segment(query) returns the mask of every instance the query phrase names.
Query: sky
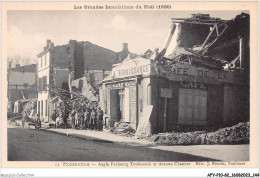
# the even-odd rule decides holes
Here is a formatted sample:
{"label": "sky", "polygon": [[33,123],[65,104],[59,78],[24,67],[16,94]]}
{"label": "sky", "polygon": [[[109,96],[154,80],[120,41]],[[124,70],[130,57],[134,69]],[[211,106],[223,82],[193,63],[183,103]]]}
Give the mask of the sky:
{"label": "sky", "polygon": [[19,55],[23,58],[36,58],[36,55],[43,51],[47,39],[50,39],[55,45],[61,45],[68,44],[69,40],[88,41],[95,44],[112,50],[118,53],[122,48],[122,43],[128,43],[129,51],[133,53],[142,54],[148,49],[154,50],[154,49],[163,45],[171,24],[171,18],[186,18],[190,17],[192,13],[208,13],[212,17],[218,17],[224,20],[228,20],[233,18],[237,15],[241,13],[241,11],[86,11],[8,11],[7,19],[8,41],[8,57],[11,57]]}

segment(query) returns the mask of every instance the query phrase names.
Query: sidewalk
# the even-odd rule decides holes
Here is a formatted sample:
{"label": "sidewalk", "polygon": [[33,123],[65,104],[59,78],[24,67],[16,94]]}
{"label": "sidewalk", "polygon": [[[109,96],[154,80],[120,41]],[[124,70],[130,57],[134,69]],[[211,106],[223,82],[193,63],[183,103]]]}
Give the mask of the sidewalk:
{"label": "sidewalk", "polygon": [[101,131],[82,130],[68,129],[60,129],[51,128],[47,129],[41,129],[44,131],[73,137],[86,140],[90,140],[98,142],[117,143],[123,144],[140,145],[147,145],[145,146],[152,145],[150,146],[155,145],[155,144],[156,143],[141,139],[134,139],[129,137],[117,135],[112,133],[107,130]]}

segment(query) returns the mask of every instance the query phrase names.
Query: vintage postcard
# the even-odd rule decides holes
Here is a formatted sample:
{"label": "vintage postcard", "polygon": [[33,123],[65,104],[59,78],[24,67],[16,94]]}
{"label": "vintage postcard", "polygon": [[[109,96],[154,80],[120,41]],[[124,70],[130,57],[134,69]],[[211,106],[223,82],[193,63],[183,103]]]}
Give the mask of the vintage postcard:
{"label": "vintage postcard", "polygon": [[[258,162],[258,87],[258,40],[257,2],[98,2],[2,2],[2,66],[1,121],[2,135],[1,141],[2,151],[2,168],[8,168],[258,168]],[[248,173],[243,176],[260,176],[256,173]]]}

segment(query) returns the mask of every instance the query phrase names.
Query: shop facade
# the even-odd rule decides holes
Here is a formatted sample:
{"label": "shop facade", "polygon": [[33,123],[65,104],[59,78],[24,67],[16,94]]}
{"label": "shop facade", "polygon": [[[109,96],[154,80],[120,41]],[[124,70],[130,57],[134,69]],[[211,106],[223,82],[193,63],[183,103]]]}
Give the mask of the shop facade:
{"label": "shop facade", "polygon": [[[100,88],[100,100],[102,108],[105,112],[106,118],[105,122],[107,127],[114,127],[116,122],[124,122],[129,123],[132,128],[137,130],[140,125],[145,123],[149,129],[148,134],[163,132],[180,131],[196,130],[214,127],[215,128],[233,124],[240,121],[249,121],[249,88],[247,76],[243,71],[237,71],[229,72],[212,70],[187,64],[177,63],[174,68],[170,72],[156,66],[153,60],[140,58],[133,60],[125,61],[113,67],[111,75],[102,81]],[[149,106],[152,108],[150,113],[147,111]]]}

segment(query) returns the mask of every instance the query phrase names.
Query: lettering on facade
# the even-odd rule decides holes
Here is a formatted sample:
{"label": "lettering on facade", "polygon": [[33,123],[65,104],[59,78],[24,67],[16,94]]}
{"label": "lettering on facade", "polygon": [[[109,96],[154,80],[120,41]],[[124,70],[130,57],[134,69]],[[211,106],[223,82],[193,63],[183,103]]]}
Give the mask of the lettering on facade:
{"label": "lettering on facade", "polygon": [[117,89],[127,87],[129,86],[129,82],[121,82],[119,83],[114,83],[112,84],[112,88],[116,89],[119,88]]}
{"label": "lettering on facade", "polygon": [[172,72],[174,74],[184,75],[188,75],[188,68],[184,68],[176,67],[178,68],[174,68]]}
{"label": "lettering on facade", "polygon": [[221,80],[228,80],[227,75],[226,73],[222,74],[219,72],[218,73],[218,79]]}
{"label": "lettering on facade", "polygon": [[115,78],[122,77],[133,76],[135,75],[148,74],[146,75],[150,74],[150,64],[145,64],[143,65],[135,66],[122,68],[118,69],[114,69],[116,70],[113,72]]}
{"label": "lettering on facade", "polygon": [[186,88],[201,89],[207,89],[207,85],[199,82],[195,82],[185,81],[181,81],[180,84],[181,87]]}
{"label": "lettering on facade", "polygon": [[214,78],[218,80],[225,81],[231,80],[230,79],[227,73],[218,71],[210,70],[206,70],[198,69],[194,67],[190,66],[185,66],[179,65],[172,69],[172,74],[176,75],[180,75],[195,76],[206,78]]}

